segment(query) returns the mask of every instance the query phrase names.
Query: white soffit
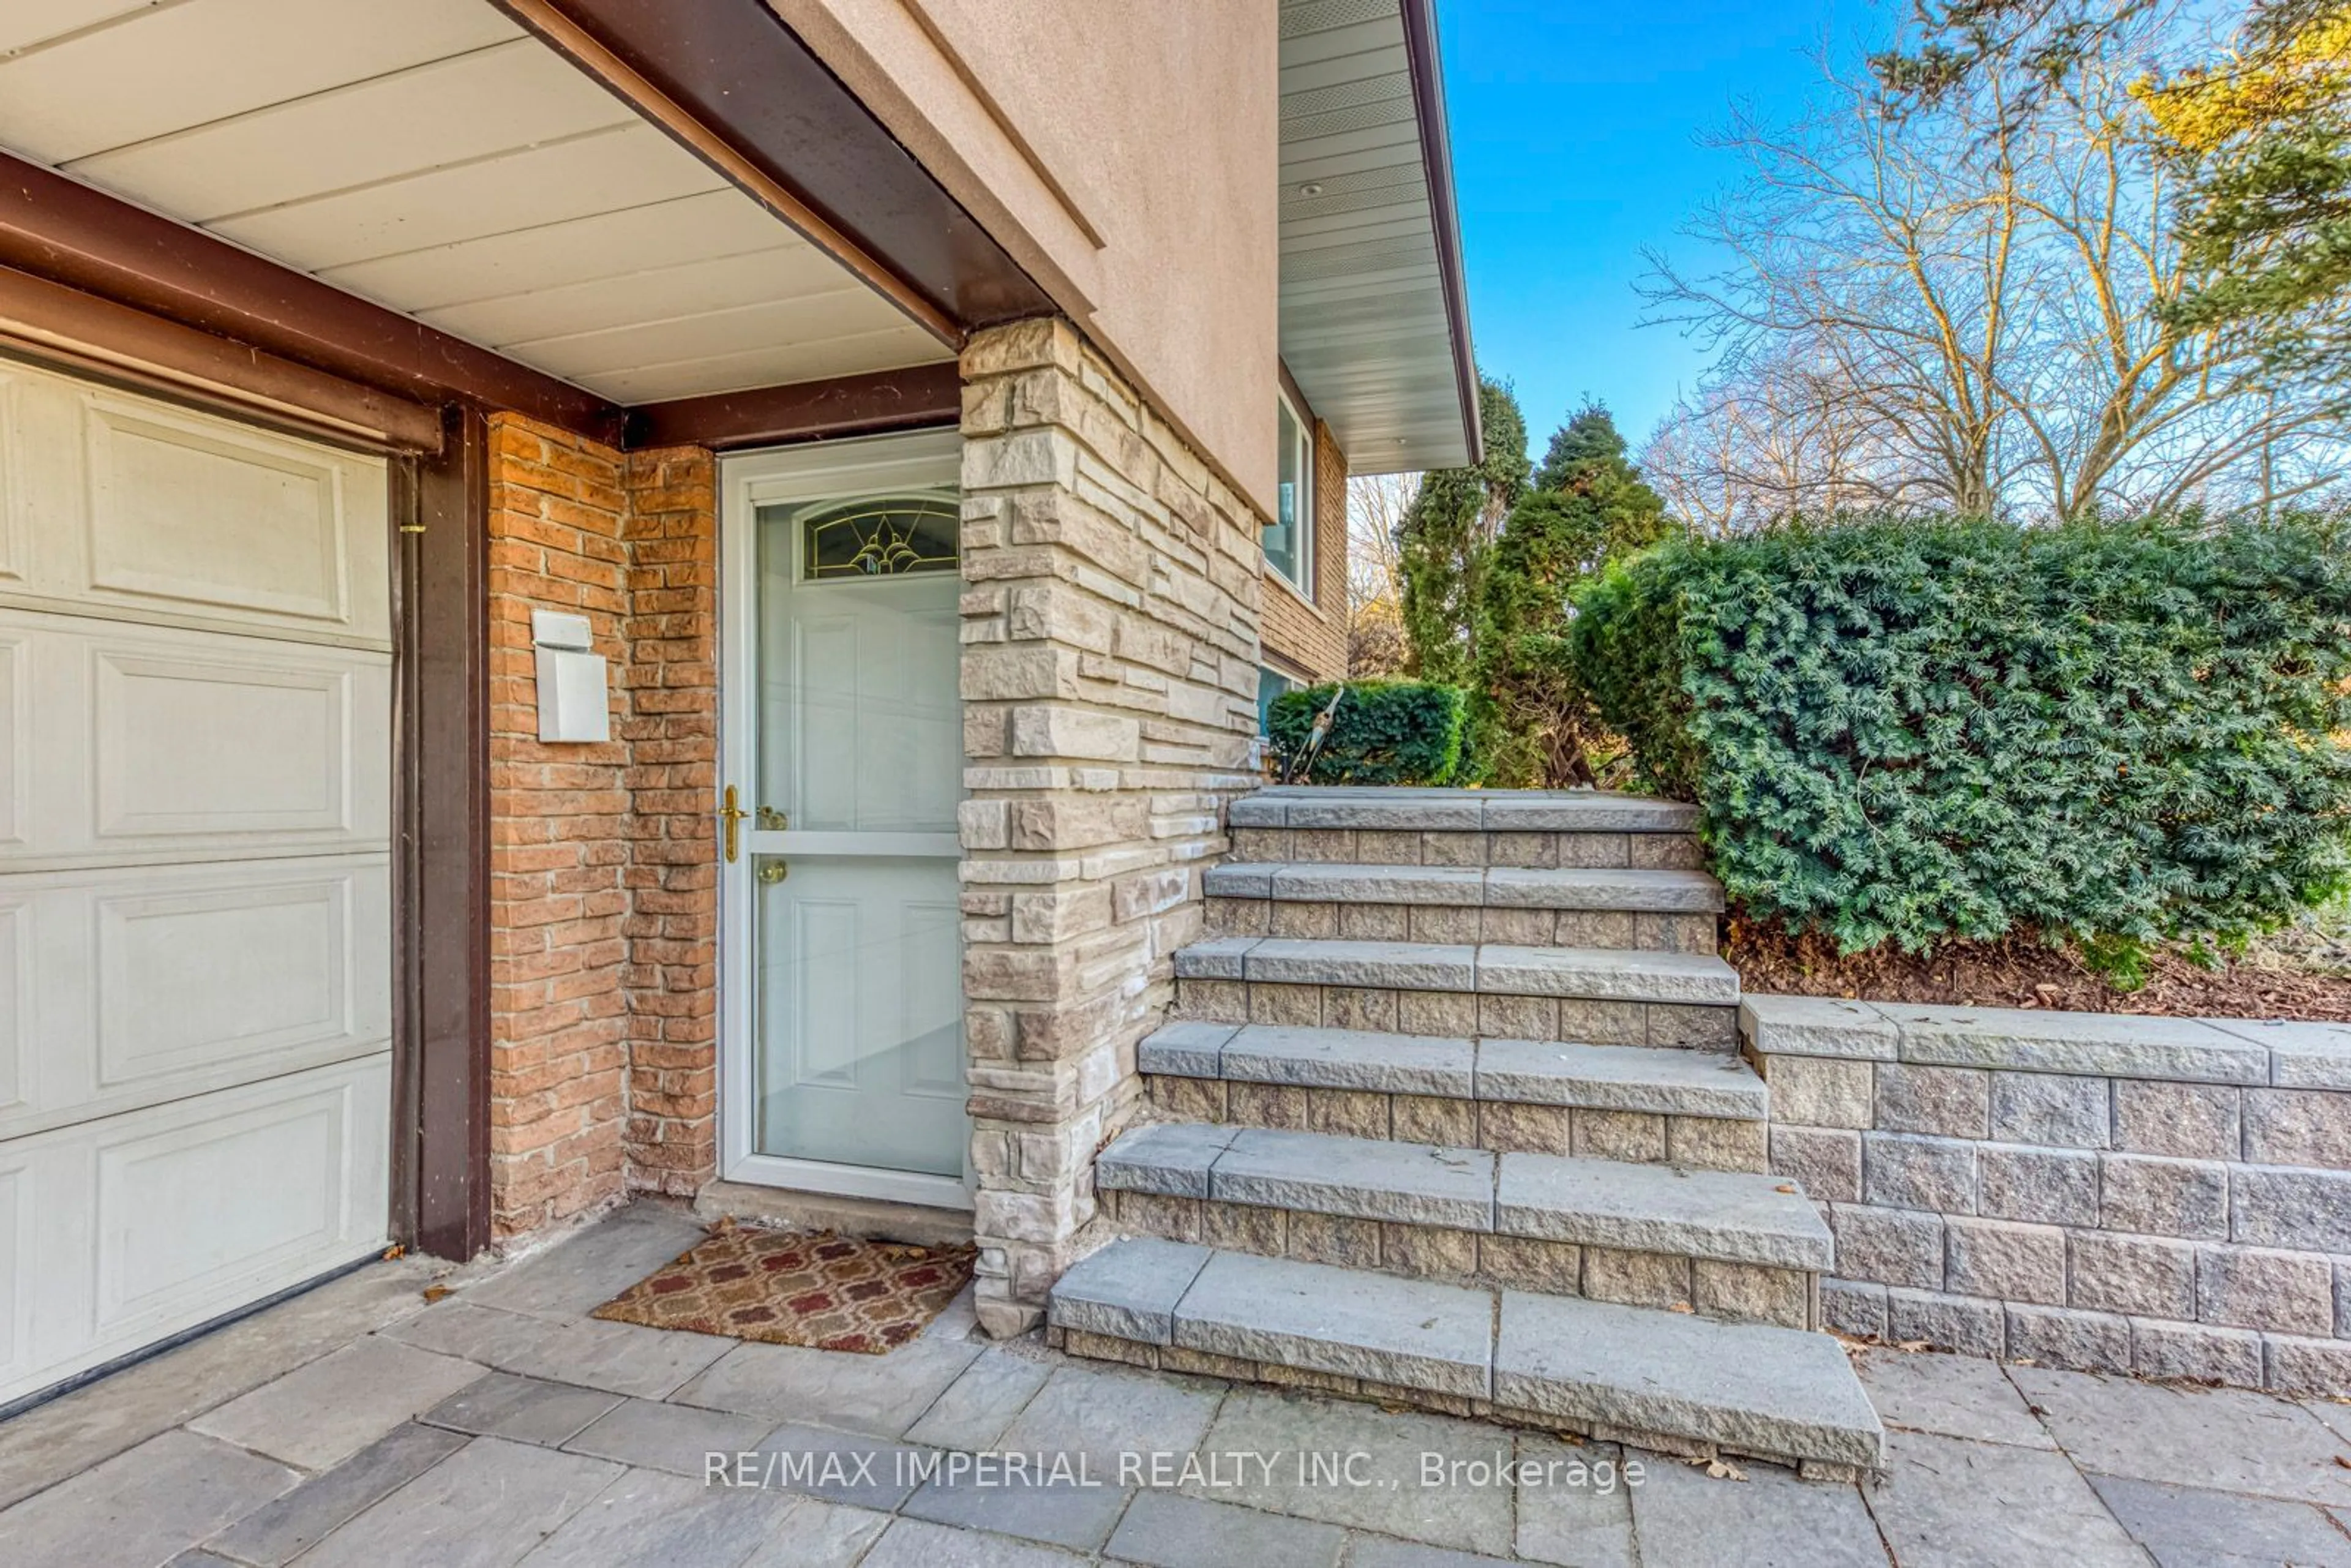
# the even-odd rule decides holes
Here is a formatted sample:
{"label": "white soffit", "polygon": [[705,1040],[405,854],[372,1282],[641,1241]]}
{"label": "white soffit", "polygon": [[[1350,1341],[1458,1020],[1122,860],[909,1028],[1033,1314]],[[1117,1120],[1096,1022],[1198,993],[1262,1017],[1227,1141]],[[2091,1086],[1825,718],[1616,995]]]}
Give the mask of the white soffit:
{"label": "white soffit", "polygon": [[1318,416],[1328,422],[1356,474],[1458,466],[1468,461],[1461,396],[1399,0],[1282,0],[1280,17],[1280,346],[1285,362]]}
{"label": "white soffit", "polygon": [[632,403],[945,361],[953,353],[885,299],[483,0],[0,0],[0,147],[611,399]]}

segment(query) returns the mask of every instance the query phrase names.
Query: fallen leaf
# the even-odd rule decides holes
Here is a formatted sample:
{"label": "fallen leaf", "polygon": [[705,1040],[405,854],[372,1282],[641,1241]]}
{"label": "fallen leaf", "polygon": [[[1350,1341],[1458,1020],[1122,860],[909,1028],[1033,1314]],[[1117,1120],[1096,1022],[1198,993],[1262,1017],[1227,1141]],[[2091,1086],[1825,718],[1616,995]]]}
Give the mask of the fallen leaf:
{"label": "fallen leaf", "polygon": [[422,1298],[428,1304],[438,1302],[453,1294],[453,1291],[445,1285],[436,1284],[426,1287],[422,1292]]}
{"label": "fallen leaf", "polygon": [[1929,1349],[1929,1342],[1923,1340],[1903,1340],[1896,1343],[1896,1348],[1903,1352],[1912,1354],[1924,1353]]}
{"label": "fallen leaf", "polygon": [[1670,1303],[1667,1310],[1674,1312],[1687,1315],[1694,1315],[1694,1308],[1689,1302],[1677,1301]]}
{"label": "fallen leaf", "polygon": [[2334,1457],[2334,1462],[2340,1467],[2351,1470],[2351,1458],[2339,1454]]}
{"label": "fallen leaf", "polygon": [[393,1244],[387,1248],[381,1256],[382,1260],[393,1260],[405,1256],[406,1249],[402,1244]]}
{"label": "fallen leaf", "polygon": [[1775,1191],[1782,1194],[1794,1194],[1798,1189],[1792,1184],[1780,1184],[1775,1187]]}
{"label": "fallen leaf", "polygon": [[1710,1479],[1745,1482],[1748,1479],[1743,1469],[1719,1458],[1702,1461],[1707,1473]]}

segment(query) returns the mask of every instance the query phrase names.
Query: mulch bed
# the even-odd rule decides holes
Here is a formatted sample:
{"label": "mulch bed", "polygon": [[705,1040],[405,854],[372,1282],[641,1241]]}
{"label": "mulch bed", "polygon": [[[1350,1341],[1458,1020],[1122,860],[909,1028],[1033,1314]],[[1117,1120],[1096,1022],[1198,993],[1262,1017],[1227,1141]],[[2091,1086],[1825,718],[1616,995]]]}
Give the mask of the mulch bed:
{"label": "mulch bed", "polygon": [[1916,956],[1892,947],[1848,956],[1839,954],[1834,942],[1816,936],[1792,936],[1780,926],[1734,915],[1724,924],[1722,956],[1737,969],[1745,991],[1927,1004],[2044,1009],[2165,1016],[2212,1016],[2351,1022],[2351,975],[2329,974],[2293,955],[2262,952],[2208,970],[2176,951],[2156,949],[2149,954],[2149,979],[2140,989],[2122,992],[2084,965],[2075,950],[2014,935],[1995,942],[1955,942]]}
{"label": "mulch bed", "polygon": [[825,1350],[882,1354],[914,1337],[970,1281],[977,1255],[974,1247],[925,1248],[819,1234],[776,1232],[723,1223],[705,1240],[592,1312],[597,1319]]}

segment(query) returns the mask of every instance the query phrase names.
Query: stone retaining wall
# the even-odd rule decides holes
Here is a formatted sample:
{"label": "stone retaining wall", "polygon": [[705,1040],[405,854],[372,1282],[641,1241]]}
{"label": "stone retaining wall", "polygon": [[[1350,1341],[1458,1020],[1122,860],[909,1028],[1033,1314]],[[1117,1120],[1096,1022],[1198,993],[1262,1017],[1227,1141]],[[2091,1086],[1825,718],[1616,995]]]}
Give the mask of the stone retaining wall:
{"label": "stone retaining wall", "polygon": [[1809,998],[1749,997],[1740,1008],[1740,1031],[1770,1088],[1771,1168],[1801,1181],[1836,1236],[1835,1276],[1823,1281],[1823,1322],[1839,1331],[2054,1366],[2199,1379],[2294,1392],[2351,1391],[2351,1027],[1863,1003]]}

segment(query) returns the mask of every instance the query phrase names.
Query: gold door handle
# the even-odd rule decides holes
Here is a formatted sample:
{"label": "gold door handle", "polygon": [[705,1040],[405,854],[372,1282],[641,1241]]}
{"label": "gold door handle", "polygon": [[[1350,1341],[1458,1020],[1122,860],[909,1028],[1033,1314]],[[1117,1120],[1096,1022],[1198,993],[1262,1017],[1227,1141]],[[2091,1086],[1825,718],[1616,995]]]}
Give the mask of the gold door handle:
{"label": "gold door handle", "polygon": [[730,864],[738,859],[740,821],[749,814],[739,807],[737,788],[729,784],[724,790],[722,806],[717,813],[723,824],[724,858]]}
{"label": "gold door handle", "polygon": [[756,878],[760,884],[771,886],[784,882],[788,875],[788,864],[785,859],[779,856],[759,856]]}

